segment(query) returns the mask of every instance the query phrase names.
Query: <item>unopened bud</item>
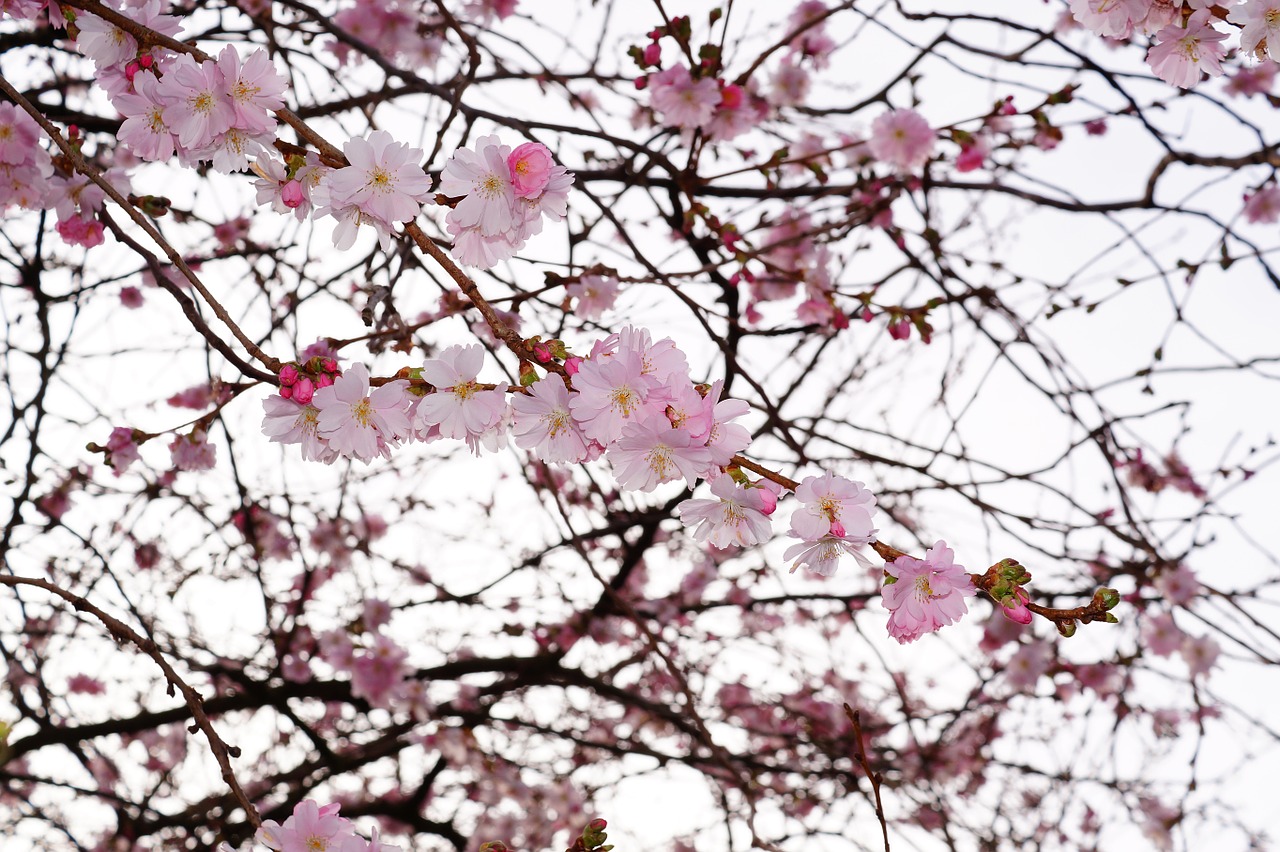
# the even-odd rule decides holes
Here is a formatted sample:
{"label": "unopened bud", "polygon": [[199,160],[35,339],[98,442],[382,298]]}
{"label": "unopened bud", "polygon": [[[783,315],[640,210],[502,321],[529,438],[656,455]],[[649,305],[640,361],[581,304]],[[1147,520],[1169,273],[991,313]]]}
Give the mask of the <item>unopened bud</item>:
{"label": "unopened bud", "polygon": [[310,404],[315,390],[315,384],[309,377],[301,376],[292,388],[294,400],[300,404],[305,405]]}

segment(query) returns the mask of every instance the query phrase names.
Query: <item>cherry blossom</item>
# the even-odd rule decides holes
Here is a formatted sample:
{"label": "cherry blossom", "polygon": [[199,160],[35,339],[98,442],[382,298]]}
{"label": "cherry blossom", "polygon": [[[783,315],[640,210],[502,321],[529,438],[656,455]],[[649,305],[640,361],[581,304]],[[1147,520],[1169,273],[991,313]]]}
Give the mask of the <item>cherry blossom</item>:
{"label": "cherry blossom", "polygon": [[683,524],[696,527],[693,534],[696,541],[705,541],[720,550],[734,545],[750,546],[766,542],[771,537],[771,524],[768,516],[776,502],[770,500],[770,493],[763,487],[743,486],[727,475],[720,475],[710,482],[710,490],[717,499],[700,498],[685,500],[676,507]]}
{"label": "cherry blossom", "polygon": [[688,130],[695,130],[709,122],[722,98],[718,82],[712,78],[693,78],[688,68],[682,65],[674,65],[665,70],[649,75],[650,103],[665,125]]}
{"label": "cherry blossom", "polygon": [[1202,72],[1212,76],[1220,76],[1223,72],[1220,63],[1226,49],[1220,44],[1227,39],[1226,34],[1218,31],[1210,23],[1212,12],[1206,9],[1195,13],[1187,20],[1185,28],[1172,24],[1160,30],[1156,35],[1157,43],[1148,51],[1147,60],[1153,70],[1162,80],[1182,88],[1190,88],[1200,81]]}
{"label": "cherry blossom", "polygon": [[401,380],[390,382],[370,392],[368,370],[357,362],[331,385],[314,392],[313,403],[318,410],[317,431],[334,451],[369,463],[375,456],[389,452],[389,444],[410,433],[410,424],[406,411],[409,402],[406,392],[408,383]]}
{"label": "cherry blossom", "polygon": [[796,491],[796,497],[803,505],[792,514],[791,527],[793,534],[807,541],[815,541],[829,534],[842,538],[848,535],[859,537],[870,535],[875,498],[862,483],[851,481],[829,472],[819,476],[811,476],[802,481]]}
{"label": "cherry blossom", "polygon": [[885,566],[886,581],[883,590],[884,606],[891,611],[888,626],[889,634],[901,643],[913,642],[924,634],[956,622],[968,611],[964,598],[974,596],[977,590],[963,567],[954,563],[954,552],[941,540],[927,551],[923,560],[904,554]]}
{"label": "cherry blossom", "polygon": [[554,164],[549,150],[540,143],[529,142],[516,147],[507,158],[507,162],[513,193],[517,198],[531,198],[541,194],[549,181]]}
{"label": "cherry blossom", "polygon": [[166,103],[162,115],[163,123],[175,133],[181,146],[188,149],[198,150],[212,145],[216,137],[230,129],[235,121],[236,111],[226,90],[226,81],[217,62],[209,59],[199,64],[187,54],[181,54],[157,86],[157,93]]}
{"label": "cherry blossom", "polygon": [[357,137],[347,141],[342,147],[350,165],[324,174],[319,183],[328,191],[324,206],[340,223],[334,234],[335,245],[341,248],[349,247],[360,224],[374,224],[385,251],[389,246],[390,224],[416,219],[421,204],[429,195],[430,181],[419,165],[424,152],[396,141],[388,131],[379,130],[371,133],[367,139]]}
{"label": "cherry blossom", "polygon": [[575,300],[574,315],[585,320],[599,320],[606,311],[613,307],[620,289],[620,282],[613,276],[588,273],[581,276],[578,281],[566,285],[566,294]]}
{"label": "cherry blossom", "polygon": [[1244,52],[1257,54],[1259,58],[1266,56],[1275,61],[1280,61],[1280,0],[1248,0],[1248,2],[1231,10],[1227,20],[1235,24],[1244,25],[1240,35],[1240,46]]}
{"label": "cherry blossom", "polygon": [[705,476],[710,462],[710,453],[689,432],[673,427],[665,416],[651,414],[641,419],[634,419],[624,426],[618,439],[611,445],[606,454],[614,469],[616,479],[623,488],[650,492],[660,484],[682,478],[692,487],[698,478]]}
{"label": "cherry blossom", "polygon": [[867,145],[874,157],[893,166],[900,172],[914,172],[921,168],[932,154],[936,135],[926,120],[912,109],[902,108],[881,114],[872,124],[872,133]]}
{"label": "cherry blossom", "polygon": [[507,409],[505,385],[486,390],[478,387],[476,379],[483,364],[484,350],[478,343],[468,346],[452,345],[443,350],[437,358],[427,359],[422,368],[422,378],[437,388],[435,392],[425,397],[418,405],[415,417],[415,428],[421,432],[438,425],[442,437],[457,439],[476,439],[500,421]]}
{"label": "cherry blossom", "polygon": [[576,463],[585,460],[588,455],[587,440],[574,420],[569,406],[570,394],[563,381],[557,376],[548,376],[530,386],[527,394],[514,395],[511,404],[514,414],[513,430],[516,445],[529,450],[542,461],[556,463]]}

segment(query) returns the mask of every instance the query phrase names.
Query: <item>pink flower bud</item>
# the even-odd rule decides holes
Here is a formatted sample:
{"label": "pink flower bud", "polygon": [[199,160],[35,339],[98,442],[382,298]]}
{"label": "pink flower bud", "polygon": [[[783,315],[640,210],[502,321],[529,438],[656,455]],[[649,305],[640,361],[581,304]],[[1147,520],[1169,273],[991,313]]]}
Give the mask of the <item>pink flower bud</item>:
{"label": "pink flower bud", "polygon": [[1030,623],[1033,618],[1032,612],[1027,608],[1026,604],[1029,599],[1026,593],[1020,586],[1014,589],[1016,604],[1013,606],[1002,606],[1002,612],[1008,619],[1017,623],[1025,625]]}
{"label": "pink flower bud", "polygon": [[339,367],[337,361],[331,358],[327,358],[322,363],[322,367],[324,371],[333,374],[337,374],[339,371]]}
{"label": "pink flower bud", "polygon": [[314,382],[307,376],[300,376],[296,383],[291,389],[293,392],[293,399],[300,404],[306,405],[310,403],[314,394],[315,386]]}
{"label": "pink flower bud", "polygon": [[286,364],[279,370],[279,380],[282,385],[287,387],[295,384],[299,377],[298,369],[292,364]]}
{"label": "pink flower bud", "polygon": [[847,534],[846,529],[839,520],[833,520],[830,525],[830,534],[838,538],[844,538]]}
{"label": "pink flower bud", "polygon": [[644,62],[648,65],[659,66],[661,58],[661,46],[657,41],[651,43],[644,48],[643,55]]}
{"label": "pink flower bud", "polygon": [[138,62],[129,62],[125,68],[125,75],[128,82],[132,84],[136,75],[140,69]]}
{"label": "pink flower bud", "polygon": [[911,332],[911,323],[905,318],[895,322],[891,322],[888,327],[889,334],[893,339],[900,340],[905,340],[909,339]]}
{"label": "pink flower bud", "polygon": [[287,399],[291,399],[293,394],[293,388],[288,386],[283,386],[279,389],[279,393],[281,397]]}
{"label": "pink flower bud", "polygon": [[285,206],[294,209],[303,204],[305,200],[302,186],[299,180],[294,179],[289,181],[282,185],[281,190],[281,198]]}
{"label": "pink flower bud", "polygon": [[874,318],[874,314],[869,306],[862,309],[861,317],[864,322],[871,322]]}
{"label": "pink flower bud", "polygon": [[317,377],[315,384],[317,389],[330,386],[334,384],[334,380],[332,375],[328,373],[323,373]]}
{"label": "pink flower bud", "polygon": [[642,75],[635,78],[634,84],[636,89],[641,91],[646,89],[648,85],[648,79],[647,75]]}
{"label": "pink flower bud", "polygon": [[566,360],[564,366],[566,371],[570,376],[574,375],[579,371],[582,361],[581,357],[573,356]]}
{"label": "pink flower bud", "polygon": [[553,355],[549,346],[543,342],[539,342],[533,346],[533,353],[536,359],[541,363],[547,363],[553,360]]}
{"label": "pink flower bud", "polygon": [[143,69],[151,69],[154,64],[154,58],[149,54],[145,54],[138,58],[138,64]]}

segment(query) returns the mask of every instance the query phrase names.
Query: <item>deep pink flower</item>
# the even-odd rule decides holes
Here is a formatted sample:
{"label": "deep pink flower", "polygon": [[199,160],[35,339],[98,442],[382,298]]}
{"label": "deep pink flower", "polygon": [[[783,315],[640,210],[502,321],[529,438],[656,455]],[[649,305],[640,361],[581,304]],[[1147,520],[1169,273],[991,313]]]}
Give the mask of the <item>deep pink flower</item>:
{"label": "deep pink flower", "polygon": [[507,158],[507,164],[510,170],[511,184],[515,196],[522,198],[530,198],[539,195],[547,185],[554,164],[550,152],[544,144],[529,141],[515,148]]}

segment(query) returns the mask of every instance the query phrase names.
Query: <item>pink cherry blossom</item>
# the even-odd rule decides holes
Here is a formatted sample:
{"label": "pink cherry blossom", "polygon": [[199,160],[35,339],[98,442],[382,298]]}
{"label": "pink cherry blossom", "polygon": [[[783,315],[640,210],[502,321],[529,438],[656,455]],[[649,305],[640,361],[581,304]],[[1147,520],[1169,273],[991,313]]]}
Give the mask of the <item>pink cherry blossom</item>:
{"label": "pink cherry blossom", "polygon": [[475,439],[495,425],[506,414],[505,384],[493,389],[480,389],[475,379],[483,365],[484,349],[479,343],[468,346],[452,345],[443,350],[437,358],[427,359],[422,367],[422,378],[434,386],[436,391],[422,399],[417,408],[414,427],[421,432],[438,425],[442,437],[457,439]]}
{"label": "pink cherry blossom", "polygon": [[566,286],[566,294],[575,300],[573,314],[583,320],[599,320],[604,313],[612,308],[616,300],[620,287],[618,279],[613,276],[587,273],[581,276],[579,280]]}
{"label": "pink cherry blossom", "polygon": [[1155,654],[1162,657],[1167,657],[1181,648],[1187,637],[1185,633],[1177,627],[1172,615],[1168,613],[1163,613],[1157,615],[1144,617],[1141,626],[1141,636],[1146,649]]}
{"label": "pink cherry blossom", "polygon": [[767,513],[770,503],[768,491],[764,488],[743,486],[727,475],[720,475],[710,483],[711,492],[717,499],[702,498],[685,500],[676,507],[681,520],[686,525],[698,524],[693,534],[696,541],[704,541],[721,550],[734,545],[749,546],[765,542],[771,537],[772,528]]}
{"label": "pink cherry blossom", "polygon": [[321,807],[309,799],[298,803],[289,818],[281,825],[272,820],[265,820],[255,834],[255,840],[278,852],[340,852],[345,841],[355,835],[351,823],[338,815],[339,805],[333,804]]}
{"label": "pink cherry blossom", "polygon": [[703,401],[707,415],[710,420],[710,428],[706,440],[706,445],[711,455],[712,464],[719,466],[727,466],[734,455],[746,449],[751,442],[751,434],[745,427],[731,421],[750,412],[750,405],[742,399],[721,399],[724,384],[723,380],[718,380],[711,385]]}
{"label": "pink cherry blossom", "polygon": [[512,188],[515,196],[521,198],[535,197],[541,193],[548,183],[554,163],[550,152],[544,144],[529,141],[515,148],[507,158]]}
{"label": "pink cherry blossom", "polygon": [[694,79],[688,68],[682,65],[675,65],[649,76],[650,104],[666,126],[690,130],[694,130],[708,123],[721,99],[721,95],[718,82],[713,78]]}
{"label": "pink cherry blossom", "polygon": [[790,546],[783,554],[784,560],[793,561],[790,571],[793,572],[802,567],[811,572],[823,576],[831,576],[835,574],[842,556],[851,555],[863,568],[870,568],[871,562],[859,548],[867,542],[830,535],[814,541],[801,540]]}
{"label": "pink cherry blossom", "polygon": [[408,673],[407,652],[387,636],[379,633],[372,648],[354,655],[351,666],[352,684],[352,695],[365,699],[375,706],[386,707],[392,691]]}
{"label": "pink cherry blossom", "polygon": [[626,424],[617,440],[608,448],[606,455],[614,468],[615,478],[622,487],[630,490],[651,491],[660,484],[683,478],[691,488],[699,478],[705,475],[710,464],[710,453],[686,431],[674,428],[665,416],[653,414]]}
{"label": "pink cherry blossom", "polygon": [[231,128],[235,119],[235,110],[226,91],[226,82],[218,65],[213,59],[198,64],[189,54],[181,54],[165,74],[157,89],[158,96],[167,102],[162,115],[163,121],[178,138],[180,144],[187,149],[201,149],[213,144],[216,138]]}
{"label": "pink cherry blossom", "polygon": [[486,237],[501,236],[511,231],[515,223],[515,193],[509,161],[512,153],[509,147],[501,144],[498,136],[486,136],[477,139],[475,152],[465,148],[458,149],[446,163],[441,175],[438,191],[445,196],[462,198],[449,216],[450,224],[460,228],[476,227]]}
{"label": "pink cherry blossom", "polygon": [[1196,677],[1206,675],[1216,663],[1221,651],[1219,643],[1212,637],[1208,635],[1197,637],[1186,637],[1180,647],[1179,652],[1188,666],[1191,676]]}
{"label": "pink cherry blossom", "polygon": [[1269,94],[1274,87],[1277,74],[1277,63],[1273,61],[1265,61],[1254,67],[1244,66],[1238,67],[1233,74],[1230,74],[1224,86],[1224,92],[1233,96],[1239,95],[1247,97]]}
{"label": "pink cherry blossom", "polygon": [[805,541],[816,541],[829,534],[841,538],[848,536],[859,538],[868,538],[872,529],[875,498],[861,482],[855,482],[829,472],[819,476],[809,476],[796,488],[796,497],[803,505],[791,515],[791,532]]}
{"label": "pink cherry blossom", "polygon": [[175,137],[164,119],[164,110],[172,101],[159,92],[160,83],[153,73],[138,73],[134,79],[134,93],[122,93],[114,99],[113,104],[125,118],[118,133],[118,138],[144,160],[161,161],[169,159],[175,152]]}
{"label": "pink cherry blossom", "polygon": [[643,364],[640,356],[632,351],[601,360],[593,359],[583,362],[574,378],[576,393],[570,401],[570,408],[574,418],[587,437],[607,446],[621,435],[625,423],[640,413],[651,389],[656,384],[643,374]]}
{"label": "pink cherry blossom", "polygon": [[770,102],[777,106],[802,106],[807,99],[811,84],[809,72],[791,59],[787,59],[779,65],[773,76],[769,92]]}
{"label": "pink cherry blossom", "polygon": [[872,133],[867,145],[874,157],[893,166],[900,172],[907,173],[919,170],[927,161],[933,150],[936,134],[925,119],[912,109],[904,108],[891,111],[878,116],[872,125]]}
{"label": "pink cherry blossom", "polygon": [[964,568],[954,563],[954,552],[941,540],[927,551],[923,560],[904,554],[885,566],[885,572],[893,581],[886,580],[882,593],[884,605],[890,612],[888,627],[889,634],[901,643],[913,642],[924,634],[956,622],[968,611],[964,598],[976,595],[976,589]]}
{"label": "pink cherry blossom", "polygon": [[358,137],[348,140],[343,149],[350,166],[327,173],[324,179],[330,194],[328,205],[335,212],[355,206],[362,213],[384,223],[405,222],[417,217],[421,204],[429,195],[430,181],[419,165],[424,155],[422,150],[396,141],[389,132],[380,130],[370,134],[368,140]]}
{"label": "pink cherry blossom", "polygon": [[1223,73],[1220,62],[1226,52],[1221,43],[1227,38],[1226,34],[1218,31],[1210,23],[1212,11],[1205,9],[1195,13],[1187,20],[1185,29],[1174,23],[1160,30],[1156,35],[1157,43],[1148,51],[1147,61],[1157,76],[1164,81],[1182,88],[1190,88],[1200,81],[1202,72],[1212,76],[1219,76]]}
{"label": "pink cherry blossom", "polygon": [[169,446],[171,452],[173,467],[178,470],[189,471],[212,470],[216,464],[216,447],[208,442],[207,432],[202,429],[192,430],[189,435],[176,435]]}
{"label": "pink cherry blossom", "polygon": [[115,427],[110,434],[106,446],[107,452],[106,461],[113,469],[115,475],[120,476],[132,463],[140,458],[138,447],[133,438],[133,430],[126,427]]}
{"label": "pink cherry blossom", "polygon": [[1132,33],[1134,22],[1145,14],[1144,4],[1139,0],[1070,0],[1071,13],[1080,24],[1098,35],[1106,37],[1127,38]]}
{"label": "pink cherry blossom", "polygon": [[224,79],[229,101],[234,113],[234,126],[250,135],[273,132],[278,123],[271,112],[284,106],[283,93],[287,84],[275,67],[266,51],[260,48],[252,52],[242,64],[235,47],[228,45],[220,52],[217,62]]}
{"label": "pink cherry blossom", "polygon": [[23,165],[33,162],[33,153],[37,148],[40,132],[39,127],[32,118],[14,104],[3,102],[0,106],[0,163],[15,165]]}
{"label": "pink cherry blossom", "polygon": [[1227,19],[1233,23],[1243,25],[1240,37],[1240,48],[1247,53],[1254,53],[1261,59],[1264,55],[1275,61],[1280,62],[1280,0],[1250,0],[1243,5],[1233,9]]}
{"label": "pink cherry blossom", "polygon": [[1276,222],[1280,217],[1280,187],[1276,183],[1271,183],[1246,196],[1243,210],[1243,214],[1247,222],[1254,224],[1262,223],[1269,224]]}
{"label": "pink cherry blossom", "polygon": [[374,456],[389,453],[389,444],[409,434],[411,428],[406,411],[409,401],[406,391],[408,383],[401,380],[390,382],[370,392],[368,371],[363,364],[355,363],[331,385],[315,392],[312,403],[318,410],[317,431],[334,451],[368,463]]}
{"label": "pink cherry blossom", "polygon": [[319,409],[314,406],[314,396],[311,404],[307,405],[273,394],[264,400],[265,415],[262,424],[263,432],[271,441],[286,444],[300,444],[304,460],[332,463],[338,456],[337,452],[330,448],[327,441],[319,434]]}
{"label": "pink cherry blossom", "polygon": [[527,394],[515,394],[512,399],[514,439],[517,446],[530,450],[542,461],[553,463],[579,463],[588,457],[587,440],[580,430],[571,413],[569,392],[561,378],[553,375],[539,380],[529,387]]}

